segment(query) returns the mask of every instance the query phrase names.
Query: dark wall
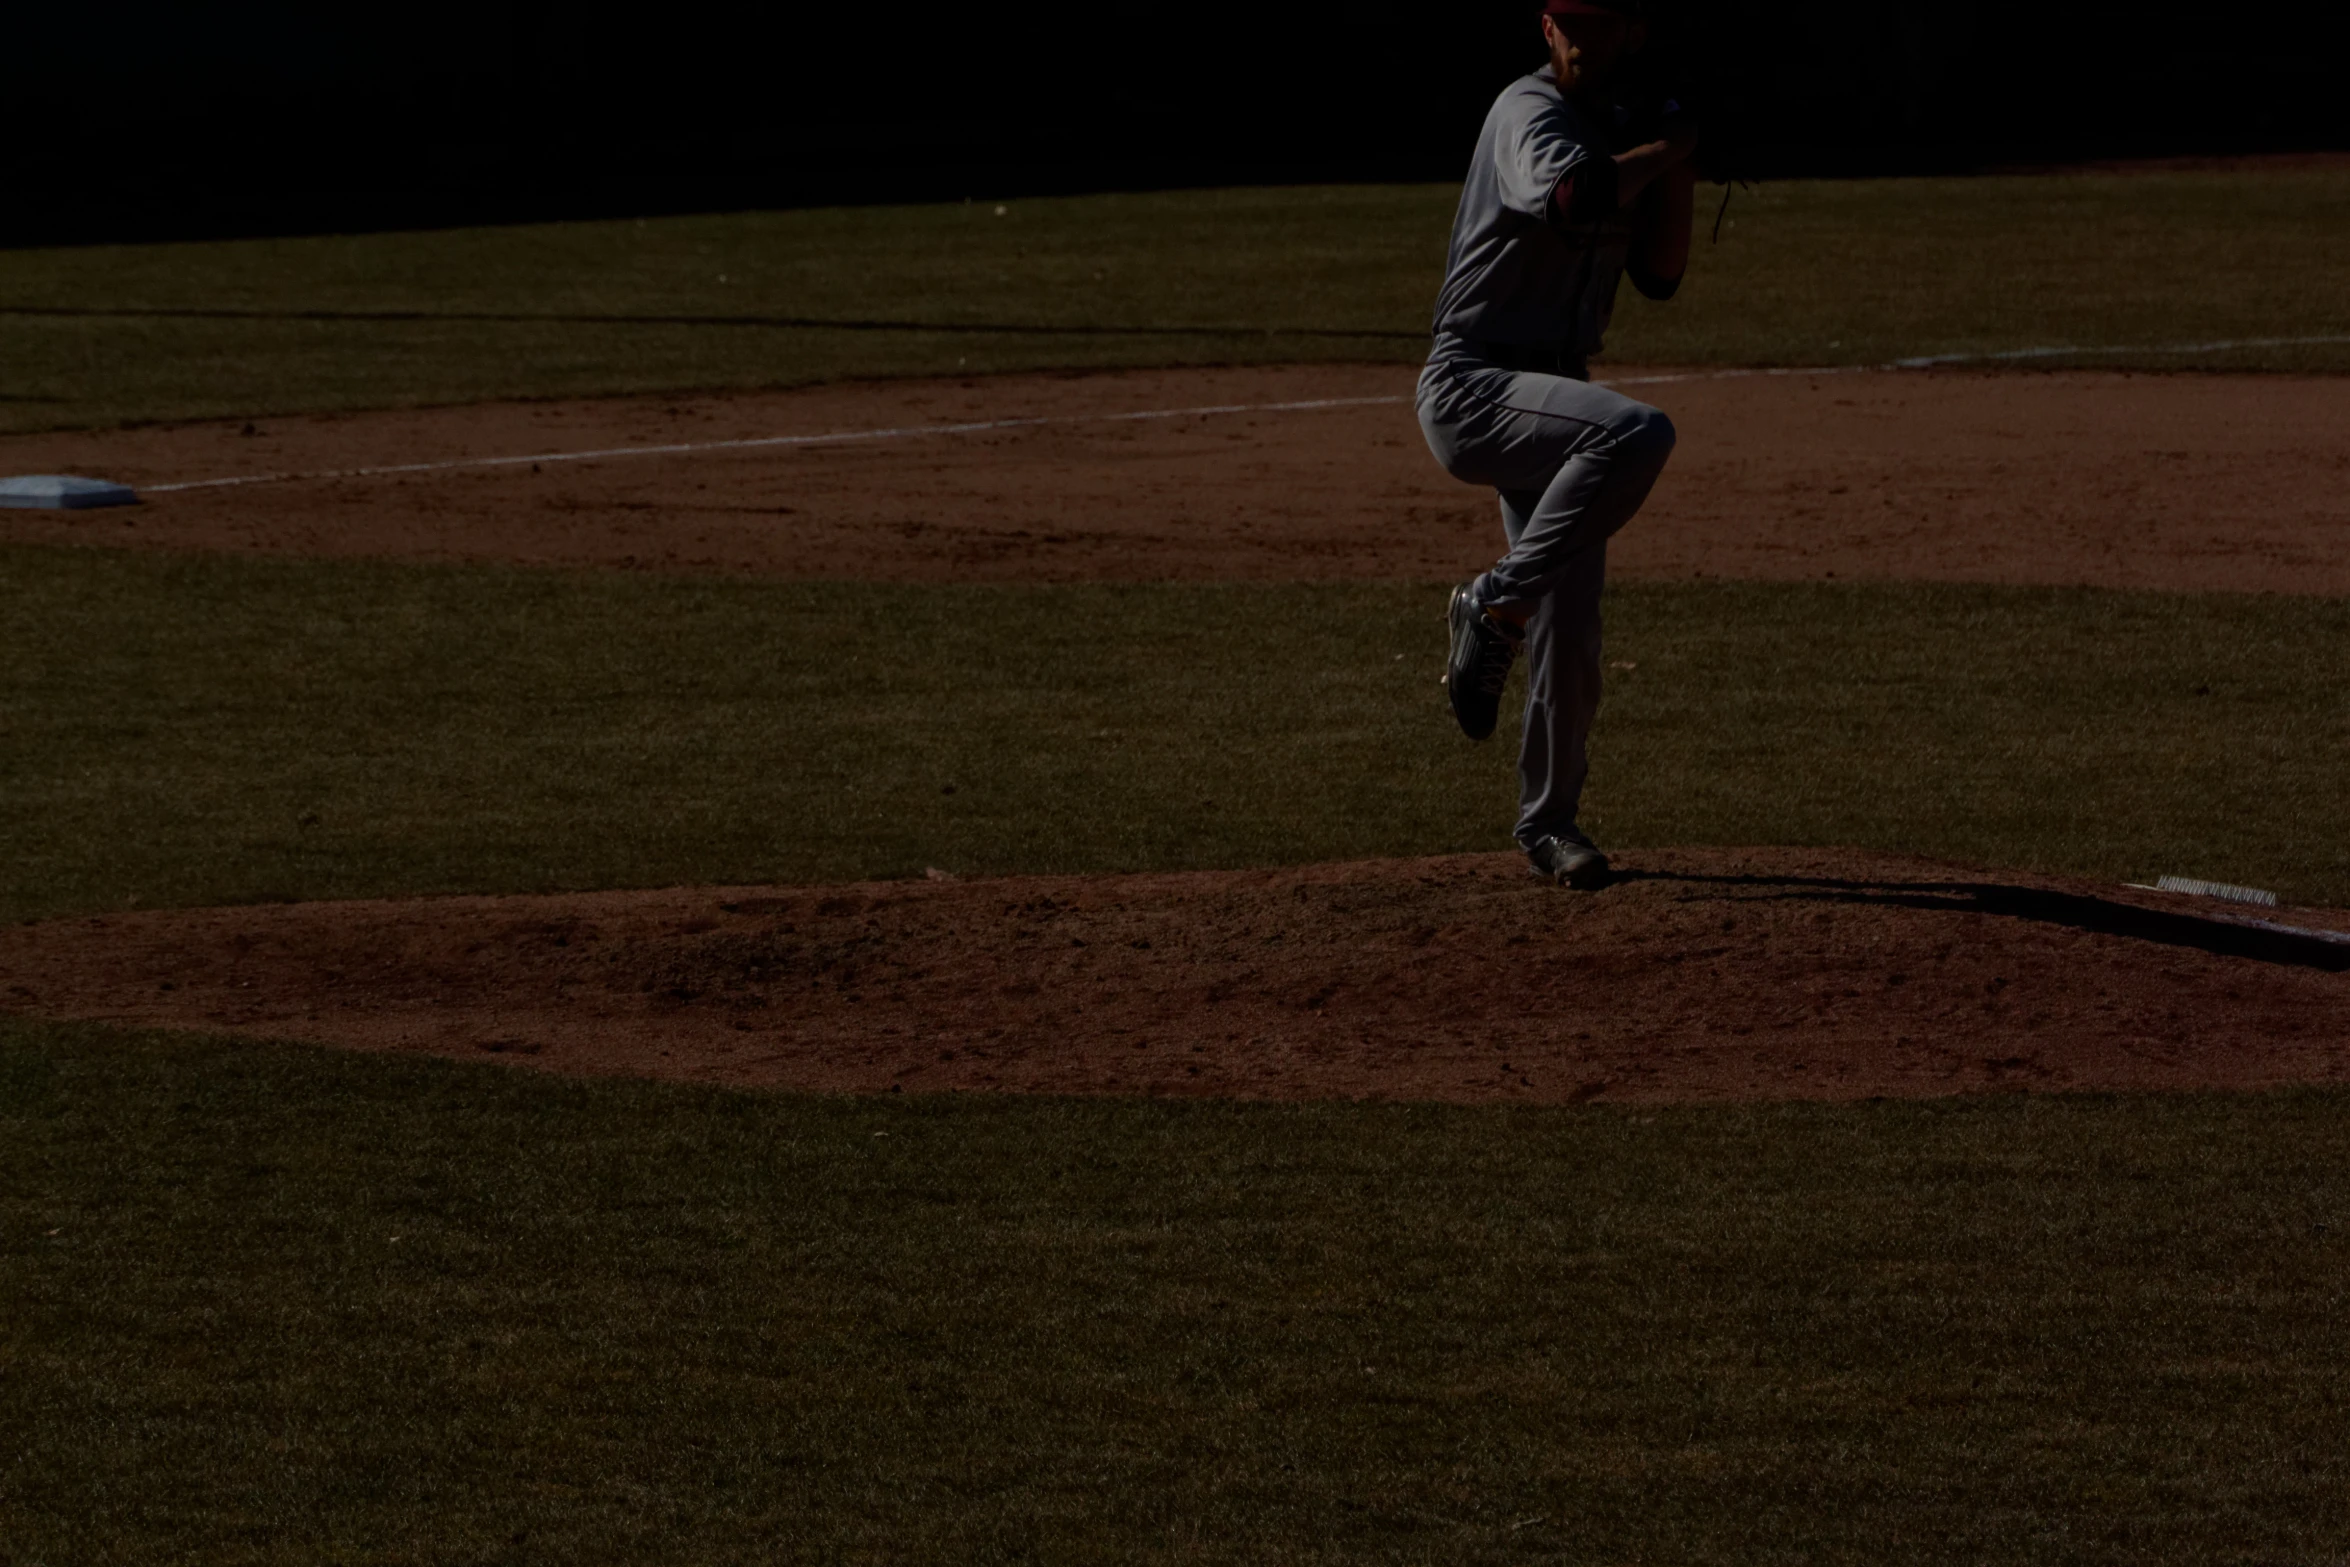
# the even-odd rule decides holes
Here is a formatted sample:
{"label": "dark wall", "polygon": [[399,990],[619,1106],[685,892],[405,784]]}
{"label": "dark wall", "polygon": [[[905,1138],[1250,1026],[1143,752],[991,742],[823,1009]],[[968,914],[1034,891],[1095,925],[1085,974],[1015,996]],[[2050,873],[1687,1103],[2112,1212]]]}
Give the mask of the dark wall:
{"label": "dark wall", "polygon": [[[409,225],[751,206],[1234,182],[1454,177],[1491,94],[1540,58],[1532,0],[1376,0],[1335,10],[1209,0],[1187,7],[1108,7],[1055,0],[1009,8],[760,7],[695,0],[597,13],[524,0],[326,8],[269,0],[174,6],[155,0],[89,0],[11,21],[16,132],[0,151],[5,242]],[[2337,11],[2268,13],[2258,33],[2219,26],[2210,7],[2057,0],[2029,9],[1862,0],[1658,0],[1660,30],[1676,35],[1728,106],[1744,164],[1762,174],[1952,170],[2023,161],[2350,146],[2350,98],[2331,74],[2350,33]]]}

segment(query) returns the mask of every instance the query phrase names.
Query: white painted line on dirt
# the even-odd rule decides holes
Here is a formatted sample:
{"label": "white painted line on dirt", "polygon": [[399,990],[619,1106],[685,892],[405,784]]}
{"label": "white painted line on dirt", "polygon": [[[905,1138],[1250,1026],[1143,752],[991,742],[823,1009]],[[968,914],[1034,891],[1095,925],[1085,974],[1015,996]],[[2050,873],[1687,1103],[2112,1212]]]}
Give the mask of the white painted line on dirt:
{"label": "white painted line on dirt", "polygon": [[1830,366],[1731,369],[1628,378],[1613,382],[1595,379],[1595,384],[1608,385],[1658,384],[1699,379],[1726,379],[1750,376],[1800,376],[1919,369],[2064,357],[2130,354],[2196,355],[2259,347],[2350,345],[2350,334],[2231,339],[2197,343],[2085,346],[2051,345],[2012,350],[1907,357],[1883,363]]}
{"label": "white painted line on dirt", "polygon": [[1988,363],[2058,357],[2134,353],[2193,355],[2256,347],[2350,345],[2350,335],[2325,335],[2248,338],[2184,344],[2160,345],[2112,345],[2100,347],[2046,346],[2006,351],[1910,357],[1892,361],[1892,367],[1908,369],[1972,363]]}
{"label": "white painted line on dirt", "polygon": [[[1255,413],[1301,412],[1344,407],[1403,404],[1412,400],[1405,395],[1389,395],[1251,404],[1210,405],[1109,414],[1035,416],[806,435],[762,437],[443,460],[331,470],[275,472],[148,485],[143,495],[269,483],[381,476],[660,455],[681,455],[715,451],[814,446],[967,434],[1068,424],[1142,421]],[[1831,374],[1882,368],[1874,365],[1800,369],[1737,369],[1594,381],[1600,385],[1634,385],[1766,375]]]}
{"label": "white painted line on dirt", "polygon": [[[1037,416],[808,435],[763,437],[447,460],[330,470],[263,473],[142,486],[142,495],[282,482],[368,477],[733,450],[814,446],[979,433],[1067,424],[1127,422],[1254,413],[1297,412],[1346,407],[1402,404],[1412,399],[1399,395],[1204,406],[1108,414]],[[2236,348],[2350,343],[2350,335],[2240,339],[2197,344],[2104,347],[2040,347],[1999,352],[1914,357],[1883,364],[1728,369],[1593,380],[1603,386],[1657,385],[1700,380],[1847,374],[2080,355],[2127,353],[2197,354]]]}
{"label": "white painted line on dirt", "polygon": [[1038,416],[856,431],[634,446],[372,466],[340,470],[267,473],[145,486],[146,494],[301,480],[385,476],[439,471],[749,449],[809,446],[976,433],[1063,424],[1125,422],[1252,413],[1304,411],[1353,406],[1402,403],[1409,400],[1399,395],[1249,404],[1215,405],[1109,414]]}

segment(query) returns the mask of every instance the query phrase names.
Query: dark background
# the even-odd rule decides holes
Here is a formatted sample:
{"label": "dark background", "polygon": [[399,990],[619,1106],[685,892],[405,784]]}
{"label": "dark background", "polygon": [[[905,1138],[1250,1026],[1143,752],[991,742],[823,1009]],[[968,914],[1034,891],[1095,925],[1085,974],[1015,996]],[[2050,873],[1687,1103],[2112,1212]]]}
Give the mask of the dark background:
{"label": "dark background", "polygon": [[[0,244],[398,227],[772,206],[1238,183],[1456,178],[1485,107],[1504,82],[1541,61],[1532,0],[1383,0],[1328,9],[1215,0],[1187,6],[1083,6],[1061,0],[1003,8],[756,7],[705,0],[597,11],[510,0],[321,8],[276,0],[170,6],[156,0],[89,0],[10,21],[12,132],[0,154]],[[1846,0],[1768,6],[1745,0],[1657,0],[1730,117],[1741,165],[1759,175],[1955,172],[2046,162],[2321,149],[2350,146],[2350,96],[2340,79],[2346,8],[2259,11],[2071,0],[2004,8]]]}

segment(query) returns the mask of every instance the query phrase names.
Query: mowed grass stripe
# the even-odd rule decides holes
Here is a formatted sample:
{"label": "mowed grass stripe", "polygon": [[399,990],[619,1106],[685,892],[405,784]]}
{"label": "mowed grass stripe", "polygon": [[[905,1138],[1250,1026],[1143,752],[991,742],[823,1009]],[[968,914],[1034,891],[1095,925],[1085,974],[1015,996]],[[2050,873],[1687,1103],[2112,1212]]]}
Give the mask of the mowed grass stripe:
{"label": "mowed grass stripe", "polygon": [[[0,252],[0,431],[551,396],[798,384],[842,377],[1333,359],[1412,361],[1422,357],[1457,188],[1422,185],[1190,191],[944,205],[816,210],[393,234]],[[2153,350],[2179,342],[2350,334],[2350,169],[1775,183],[1736,196],[1719,244],[1700,244],[1686,288],[1662,308],[1625,292],[1608,347],[1619,363],[1849,364],[2071,344],[2111,350],[2071,361],[2158,369],[2350,370],[2350,344],[2275,345],[2183,359]]]}
{"label": "mowed grass stripe", "polygon": [[756,1096],[74,1028],[0,1024],[1,1515],[11,1561],[411,1561],[1970,1562],[2321,1561],[2350,1533],[2350,1372],[2338,1350],[2350,1265],[2350,1100],[2339,1093],[1612,1111]]}
{"label": "mowed grass stripe", "polygon": [[[1514,801],[1513,734],[1473,748],[1454,732],[1439,689],[1441,589],[1403,585],[895,588],[33,548],[0,550],[1,918],[248,900],[920,875],[1222,867],[1506,847]],[[1848,844],[2119,878],[2173,872],[2269,886],[2295,899],[2350,902],[2350,848],[2332,828],[2350,809],[2350,720],[2338,698],[2350,606],[2330,600],[1960,587],[1696,584],[1621,586],[1611,599],[1611,672],[1587,819],[1607,843]]]}

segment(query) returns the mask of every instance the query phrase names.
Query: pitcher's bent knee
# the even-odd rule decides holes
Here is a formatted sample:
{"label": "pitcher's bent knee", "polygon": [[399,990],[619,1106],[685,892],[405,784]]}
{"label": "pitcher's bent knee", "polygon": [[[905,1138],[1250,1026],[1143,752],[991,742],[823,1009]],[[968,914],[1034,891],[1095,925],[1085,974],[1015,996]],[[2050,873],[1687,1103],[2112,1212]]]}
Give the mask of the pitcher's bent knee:
{"label": "pitcher's bent knee", "polygon": [[1634,404],[1614,432],[1620,450],[1628,460],[1661,470],[1677,442],[1677,433],[1671,419],[1661,410],[1646,405]]}

